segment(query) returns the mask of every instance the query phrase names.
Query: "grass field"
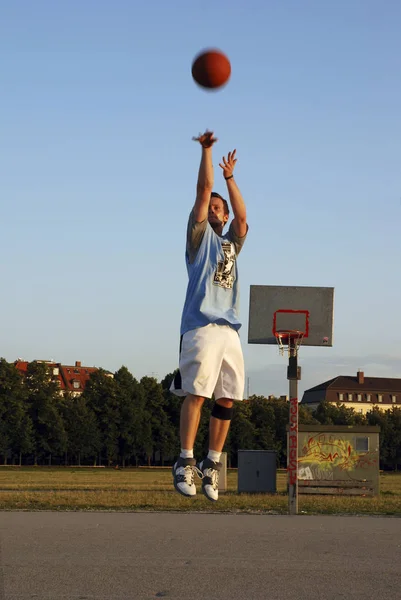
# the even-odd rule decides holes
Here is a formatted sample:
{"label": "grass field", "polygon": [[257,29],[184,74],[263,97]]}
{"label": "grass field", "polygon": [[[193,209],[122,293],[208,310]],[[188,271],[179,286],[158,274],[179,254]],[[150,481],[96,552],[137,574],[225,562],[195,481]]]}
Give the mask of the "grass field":
{"label": "grass field", "polygon": [[[221,494],[218,503],[210,503],[200,492],[195,499],[183,498],[172,489],[171,469],[146,468],[132,469],[60,468],[28,468],[0,467],[0,510],[107,510],[130,511],[158,511],[241,512],[286,514],[288,510],[288,498],[286,494],[286,472],[277,473],[277,494],[237,494],[237,470],[228,470],[227,483],[227,492]],[[379,497],[299,496],[299,512],[305,514],[380,514],[401,516],[401,474],[385,474],[381,475],[381,492]]]}

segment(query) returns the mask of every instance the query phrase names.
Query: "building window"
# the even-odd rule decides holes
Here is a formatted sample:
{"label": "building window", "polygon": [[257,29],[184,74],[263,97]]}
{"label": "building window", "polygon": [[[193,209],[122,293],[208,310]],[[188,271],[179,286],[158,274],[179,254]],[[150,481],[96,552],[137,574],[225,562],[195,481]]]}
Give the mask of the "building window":
{"label": "building window", "polygon": [[369,450],[369,438],[367,437],[357,437],[355,441],[355,448],[356,452],[368,452]]}
{"label": "building window", "polygon": [[78,381],[74,381],[73,384],[74,389],[79,389],[80,387],[80,382]]}
{"label": "building window", "polygon": [[339,393],[339,401],[343,401],[344,397],[343,393]]}
{"label": "building window", "polygon": [[396,396],[394,395],[392,395],[392,402],[395,403],[396,403]]}
{"label": "building window", "polygon": [[348,400],[351,401],[352,401],[352,395],[350,392],[348,395]]}
{"label": "building window", "polygon": [[363,395],[359,394],[357,395],[357,399],[359,402],[362,401],[362,396]]}
{"label": "building window", "polygon": [[54,369],[53,367],[53,374],[54,376],[58,376],[59,374],[59,368],[55,367]]}
{"label": "building window", "polygon": [[383,399],[382,394],[378,394],[378,402],[381,403],[382,401],[382,397]]}
{"label": "building window", "polygon": [[372,395],[368,394],[366,396],[366,401],[369,402],[371,401],[371,396]]}

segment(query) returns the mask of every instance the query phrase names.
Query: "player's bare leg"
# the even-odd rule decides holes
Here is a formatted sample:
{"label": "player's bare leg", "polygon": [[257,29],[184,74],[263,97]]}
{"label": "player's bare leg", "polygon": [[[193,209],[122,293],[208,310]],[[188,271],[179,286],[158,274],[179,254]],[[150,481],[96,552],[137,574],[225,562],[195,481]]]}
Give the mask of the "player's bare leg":
{"label": "player's bare leg", "polygon": [[201,414],[201,410],[205,399],[202,397],[188,394],[182,404],[180,418],[180,431],[181,449],[193,449],[199,425]]}
{"label": "player's bare leg", "polygon": [[[231,424],[231,420],[224,420],[216,418],[211,416],[210,420],[209,429],[209,449],[214,450],[221,453],[223,449],[228,432]],[[233,401],[229,399],[221,398],[216,402],[221,406],[231,409],[233,406]]]}
{"label": "player's bare leg", "polygon": [[231,421],[233,408],[233,401],[225,398],[221,398],[216,401],[210,420],[209,429],[209,449],[208,456],[199,464],[199,468],[202,472],[203,476],[202,483],[202,491],[207,498],[212,501],[217,501],[218,497],[218,491],[219,475],[222,465],[220,461],[221,455],[229,429]]}
{"label": "player's bare leg", "polygon": [[181,454],[177,461],[173,467],[173,476],[175,489],[184,496],[191,497],[196,496],[196,487],[194,481],[194,475],[196,462],[193,456],[193,448],[200,420],[202,406],[204,402],[204,398],[190,394],[186,396],[181,408],[180,421]]}

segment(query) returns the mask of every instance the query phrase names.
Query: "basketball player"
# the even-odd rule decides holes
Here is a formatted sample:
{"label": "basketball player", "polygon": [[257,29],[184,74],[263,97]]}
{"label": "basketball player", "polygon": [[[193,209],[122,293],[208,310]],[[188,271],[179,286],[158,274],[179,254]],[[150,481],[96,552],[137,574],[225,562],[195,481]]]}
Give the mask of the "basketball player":
{"label": "basketball player", "polygon": [[[217,501],[219,473],[222,466],[220,459],[232,418],[234,401],[242,401],[244,389],[244,361],[238,332],[241,326],[238,315],[239,303],[239,287],[237,259],[246,238],[248,230],[245,204],[234,177],[234,170],[237,160],[235,150],[222,159],[221,167],[234,217],[225,235],[223,230],[229,219],[229,207],[227,201],[213,190],[214,174],[212,159],[212,148],[216,140],[212,132],[207,131],[195,139],[201,145],[201,158],[198,176],[196,200],[189,217],[186,246],[186,264],[189,278],[181,322],[180,333],[181,337],[179,369],[170,390],[180,396],[186,396],[181,408],[180,421],[181,453],[173,468],[174,489],[185,496],[192,497],[196,494],[194,479],[195,472],[202,477],[202,492],[211,501]],[[204,400],[213,396],[215,400],[209,425],[209,453],[202,461],[196,465],[193,450]]]}

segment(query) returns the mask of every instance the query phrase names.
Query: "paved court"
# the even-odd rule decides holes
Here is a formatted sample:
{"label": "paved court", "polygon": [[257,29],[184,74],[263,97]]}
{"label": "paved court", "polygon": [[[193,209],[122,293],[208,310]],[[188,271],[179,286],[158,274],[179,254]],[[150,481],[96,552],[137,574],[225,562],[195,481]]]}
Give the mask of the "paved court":
{"label": "paved court", "polygon": [[286,600],[401,599],[401,519],[376,517],[224,515],[217,514],[38,512],[1,512],[0,517],[1,555],[0,586],[0,600],[150,600],[156,598],[183,600]]}

